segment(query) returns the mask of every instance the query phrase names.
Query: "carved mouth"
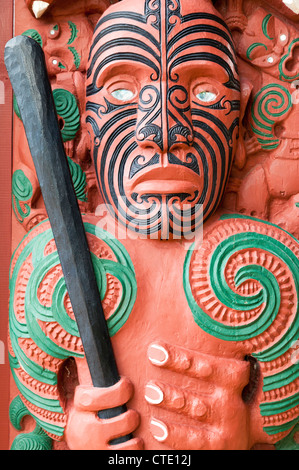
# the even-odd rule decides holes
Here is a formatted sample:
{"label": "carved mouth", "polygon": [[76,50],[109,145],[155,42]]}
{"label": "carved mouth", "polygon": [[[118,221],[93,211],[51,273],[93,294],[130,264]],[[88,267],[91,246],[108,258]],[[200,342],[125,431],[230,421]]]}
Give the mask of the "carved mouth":
{"label": "carved mouth", "polygon": [[299,155],[299,143],[297,139],[296,141],[292,141],[290,147],[290,153],[293,155]]}
{"label": "carved mouth", "polygon": [[288,159],[298,159],[299,157],[299,139],[285,138],[281,140],[281,144],[278,148],[275,155],[275,158]]}
{"label": "carved mouth", "polygon": [[200,176],[191,170],[181,165],[171,165],[171,166],[155,168],[148,171],[144,174],[137,177],[130,183],[128,184],[130,193],[136,193],[141,196],[148,194],[189,194],[191,195],[200,190],[203,184],[202,179]]}

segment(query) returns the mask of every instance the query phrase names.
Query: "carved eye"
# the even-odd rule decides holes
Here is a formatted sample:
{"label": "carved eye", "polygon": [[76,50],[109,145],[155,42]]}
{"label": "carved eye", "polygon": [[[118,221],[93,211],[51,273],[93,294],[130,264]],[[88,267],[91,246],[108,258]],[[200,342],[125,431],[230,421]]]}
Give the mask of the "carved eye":
{"label": "carved eye", "polygon": [[57,24],[55,24],[51,26],[48,32],[48,37],[52,39],[56,39],[60,34],[61,31],[59,25]]}
{"label": "carved eye", "polygon": [[124,102],[129,101],[133,98],[134,94],[131,90],[121,88],[123,89],[118,89],[111,92],[111,95],[116,99]]}
{"label": "carved eye", "polygon": [[215,100],[216,96],[216,94],[210,91],[202,91],[196,95],[197,99],[204,102],[211,102]]}

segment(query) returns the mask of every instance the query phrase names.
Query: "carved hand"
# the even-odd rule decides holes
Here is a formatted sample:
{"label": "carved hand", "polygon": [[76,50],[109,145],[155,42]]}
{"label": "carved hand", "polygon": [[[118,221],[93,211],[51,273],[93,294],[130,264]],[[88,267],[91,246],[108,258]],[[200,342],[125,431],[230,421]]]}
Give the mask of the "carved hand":
{"label": "carved hand", "polygon": [[[249,426],[249,413],[248,408],[242,399],[242,391],[249,381],[250,370],[248,362],[232,359],[221,358],[162,343],[150,345],[148,355],[150,361],[154,366],[165,369],[197,379],[197,384],[194,380],[194,387],[182,388],[155,380],[148,383],[145,390],[145,397],[149,404],[153,406],[151,425],[151,431],[155,439],[169,447],[176,449],[196,450],[205,449],[209,450],[232,449],[248,449],[250,437]],[[159,415],[158,407],[165,409],[170,412],[166,419],[155,418]],[[175,417],[179,414],[189,418],[187,423],[181,424]]]}
{"label": "carved hand", "polygon": [[114,418],[108,419],[99,419],[97,415],[98,411],[123,405],[131,398],[133,391],[133,387],[130,381],[124,377],[117,384],[108,388],[95,388],[91,386],[79,385],[75,391],[74,404],[69,414],[65,434],[66,440],[71,450],[140,450],[144,447],[141,438],[134,438],[121,444],[113,445],[108,443],[116,437],[127,435],[134,431],[139,425],[139,416],[137,412],[131,409],[124,413]]}

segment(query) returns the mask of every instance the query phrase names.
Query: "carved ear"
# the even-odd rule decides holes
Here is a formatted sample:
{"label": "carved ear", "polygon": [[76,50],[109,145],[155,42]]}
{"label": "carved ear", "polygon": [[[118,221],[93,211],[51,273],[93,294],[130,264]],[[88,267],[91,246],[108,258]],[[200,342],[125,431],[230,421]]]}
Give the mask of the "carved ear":
{"label": "carved ear", "polygon": [[85,123],[85,114],[82,118],[81,123],[81,136],[78,144],[76,148],[76,154],[81,162],[90,160],[91,144],[91,137],[87,130],[87,127]]}
{"label": "carved ear", "polygon": [[86,116],[85,107],[86,103],[85,86],[85,81],[83,76],[81,72],[77,71],[73,73],[73,82],[76,90],[76,94],[78,102],[80,109],[80,126],[81,130],[80,135],[80,139],[77,145],[76,149],[76,153],[80,161],[85,161],[89,159],[91,147],[91,139],[89,134],[87,130],[86,121]]}
{"label": "carved ear", "polygon": [[241,78],[241,89],[240,112],[240,125],[239,134],[238,145],[234,161],[234,165],[241,170],[244,166],[246,162],[246,152],[244,140],[244,135],[243,120],[245,116],[246,111],[250,96],[251,96],[253,85],[249,80],[245,78]]}

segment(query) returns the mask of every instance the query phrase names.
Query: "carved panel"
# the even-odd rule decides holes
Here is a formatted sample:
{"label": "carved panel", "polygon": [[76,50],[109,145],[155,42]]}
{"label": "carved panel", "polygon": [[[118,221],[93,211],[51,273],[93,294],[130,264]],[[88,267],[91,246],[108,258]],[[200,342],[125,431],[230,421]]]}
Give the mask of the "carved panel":
{"label": "carved panel", "polygon": [[[89,0],[40,2],[16,0],[16,34],[30,36],[43,49],[59,125],[78,205],[82,214],[93,265],[121,380],[109,390],[92,387],[85,355],[25,133],[17,97],[14,101],[14,152],[12,186],[13,250],[10,271],[9,344],[14,398],[10,407],[10,417],[15,429],[11,440],[13,449],[113,449],[112,439],[134,434],[117,449],[207,449],[298,448],[299,385],[298,366],[299,213],[298,106],[299,65],[298,12],[279,0],[268,2],[241,0],[163,0],[119,1]],[[97,419],[97,411],[127,403],[128,411],[111,422]]]}

